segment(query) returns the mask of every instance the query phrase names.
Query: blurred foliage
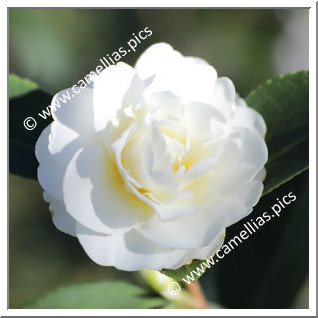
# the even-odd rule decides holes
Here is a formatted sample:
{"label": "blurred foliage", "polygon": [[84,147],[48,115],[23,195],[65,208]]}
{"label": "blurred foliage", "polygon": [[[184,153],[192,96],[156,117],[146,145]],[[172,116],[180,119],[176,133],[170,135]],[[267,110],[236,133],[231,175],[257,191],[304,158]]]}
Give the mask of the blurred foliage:
{"label": "blurred foliage", "polygon": [[[137,47],[137,51],[124,57],[122,61],[133,64],[144,49],[154,43],[161,41],[168,42],[183,54],[202,57],[214,66],[220,75],[231,77],[241,96],[245,96],[260,84],[277,75],[274,59],[273,48],[283,29],[282,22],[278,17],[284,12],[285,17],[296,10],[273,10],[173,9],[105,10],[83,9],[9,9],[9,45],[10,53],[9,68],[10,72],[29,78],[50,94],[71,86],[97,66],[101,57],[110,54],[128,41],[133,34],[148,26],[154,33]],[[308,304],[308,230],[308,172],[305,172],[262,198],[250,216],[227,229],[227,239],[237,234],[247,220],[269,209],[276,199],[292,191],[298,196],[295,204],[285,209],[279,218],[273,220],[215,266],[209,270],[199,279],[210,302],[216,302],[227,308],[305,308]],[[89,259],[76,239],[56,230],[51,220],[47,205],[42,198],[42,191],[37,181],[26,179],[9,174],[9,202],[10,206],[9,225],[9,308],[18,308],[32,299],[64,285],[101,280],[108,281],[124,281],[142,285],[134,273],[119,271],[111,267],[100,267]],[[13,119],[21,124],[27,112],[18,96],[14,101],[20,115],[10,113],[10,136],[20,136],[21,131],[11,124]],[[39,90],[35,90],[26,95],[31,106],[38,98]],[[21,161],[22,154],[12,157],[10,148],[10,169],[12,160]],[[46,99],[41,102],[46,107]],[[31,162],[25,159],[26,166]]]}
{"label": "blurred foliage", "polygon": [[169,43],[185,55],[199,56],[205,59],[214,66],[220,75],[230,77],[235,84],[240,94],[244,96],[252,89],[266,80],[276,75],[271,50],[274,42],[281,29],[281,25],[274,10],[232,10],[180,9],[176,10],[158,9],[129,10],[125,9],[104,10],[84,9],[10,9],[9,14],[10,58],[10,72],[29,78],[39,83],[42,88],[52,94],[75,83],[99,64],[99,58],[116,50],[130,39],[132,35],[147,26],[152,30],[153,34],[139,45],[136,52],[125,56],[123,61],[131,64],[135,62],[141,52],[153,43],[163,41]]}
{"label": "blurred foliage", "polygon": [[157,308],[161,307],[165,304],[165,300],[162,298],[146,297],[147,292],[141,287],[125,282],[118,281],[114,282],[110,281],[102,281],[98,282],[77,284],[59,288],[37,298],[22,308],[32,309],[45,309],[49,308],[58,309],[130,309],[138,309]]}

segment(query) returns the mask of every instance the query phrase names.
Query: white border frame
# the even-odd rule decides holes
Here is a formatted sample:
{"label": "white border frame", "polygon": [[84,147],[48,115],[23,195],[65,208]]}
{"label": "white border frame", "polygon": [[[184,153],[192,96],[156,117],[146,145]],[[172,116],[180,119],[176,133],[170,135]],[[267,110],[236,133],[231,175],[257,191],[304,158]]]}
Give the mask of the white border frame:
{"label": "white border frame", "polygon": [[[310,106],[310,162],[309,195],[310,199],[309,206],[310,212],[309,235],[309,309],[205,309],[201,310],[191,309],[102,309],[42,309],[35,310],[31,309],[7,309],[8,285],[8,271],[7,262],[1,261],[1,287],[0,312],[1,316],[86,316],[118,316],[122,315],[137,316],[161,316],[165,315],[186,316],[234,316],[316,316],[316,1],[268,0],[259,2],[243,0],[238,3],[234,0],[227,0],[216,3],[206,0],[182,0],[182,7],[228,8],[226,7],[241,8],[249,7],[258,8],[267,8],[310,7],[309,14],[309,46]],[[1,75],[1,87],[2,95],[7,99],[8,49],[8,28],[7,13],[8,7],[25,7],[26,2],[19,0],[5,1],[5,5],[1,5],[1,43],[7,43],[7,51],[1,50],[1,58],[2,70],[7,69]],[[150,3],[145,0],[111,0],[107,1],[90,0],[88,4],[95,8],[118,8],[122,7],[139,8],[179,7],[181,3],[176,0],[155,0]],[[2,205],[0,238],[2,255],[7,255],[8,233],[8,221],[6,211],[8,207],[8,190],[7,185],[8,171],[1,175],[1,190]],[[39,0],[31,0],[27,2],[29,7],[41,7],[45,8],[52,7],[79,7],[86,8],[88,3],[82,1],[56,0],[48,5]],[[7,110],[4,104],[0,109],[2,121],[1,128],[1,145],[7,149],[8,141]],[[1,161],[2,167],[7,167],[8,162],[3,155]]]}

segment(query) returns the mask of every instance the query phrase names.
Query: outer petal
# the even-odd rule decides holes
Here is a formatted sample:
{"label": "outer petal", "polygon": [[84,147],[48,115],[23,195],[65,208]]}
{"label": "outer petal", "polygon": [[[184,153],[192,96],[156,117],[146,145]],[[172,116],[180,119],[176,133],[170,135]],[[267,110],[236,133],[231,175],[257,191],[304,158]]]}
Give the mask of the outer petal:
{"label": "outer petal", "polygon": [[[238,185],[236,186],[242,185],[241,186],[256,176],[258,172],[262,169],[267,161],[268,157],[268,151],[265,142],[257,133],[247,129],[243,128],[235,128],[231,134],[230,137],[235,143],[238,148],[240,149],[240,153],[231,167],[229,172],[227,175],[229,184],[232,175],[232,186],[228,187],[233,190],[233,186]],[[233,182],[234,179],[238,182]]]}
{"label": "outer petal", "polygon": [[123,181],[116,167],[114,159],[100,147],[97,146],[93,147],[88,147],[78,151],[71,160],[66,170],[63,186],[64,201],[68,212],[80,223],[90,229],[98,232],[107,234],[125,232],[138,222],[143,213],[148,212],[148,206],[126,191]]}
{"label": "outer petal", "polygon": [[[52,115],[54,119],[72,130],[83,137],[90,138],[95,134],[93,123],[93,90],[87,87],[83,89],[77,94],[74,93],[71,88],[66,89],[61,91],[54,96],[51,103]],[[67,96],[71,97],[68,101]]]}
{"label": "outer petal", "polygon": [[51,212],[53,222],[56,227],[57,228],[61,231],[67,234],[74,236],[76,236],[76,222],[74,218],[69,214],[67,212],[65,208],[65,206],[63,202],[55,199],[47,193],[45,192],[44,191],[43,196],[45,201],[49,203],[50,203],[49,208]]}
{"label": "outer petal", "polygon": [[230,202],[233,207],[230,211],[228,216],[227,227],[237,222],[245,217],[252,212],[252,208],[256,205],[260,198],[262,194],[264,186],[263,185],[264,175],[265,169],[262,169],[254,179],[250,181],[242,187],[220,199],[226,202]]}
{"label": "outer petal", "polygon": [[[37,141],[35,149],[36,156],[40,164],[38,171],[38,178],[40,183],[45,190],[54,197],[59,200],[63,200],[62,187],[62,183],[67,163],[68,163],[76,151],[82,147],[86,143],[93,144],[97,142],[95,135],[93,124],[92,93],[92,89],[86,87],[78,94],[74,94],[71,89],[67,89],[58,93],[54,96],[51,104],[53,109],[56,104],[55,111],[52,111],[52,115],[55,121],[45,128]],[[69,101],[64,96],[73,96]],[[67,102],[65,104],[59,99],[63,99]]]}
{"label": "outer petal", "polygon": [[249,107],[245,106],[240,106],[235,109],[235,111],[232,117],[229,121],[229,124],[234,125],[232,126],[244,127],[258,132],[262,138],[264,138],[266,131],[266,125],[264,120],[260,114],[253,109]]}
{"label": "outer petal", "polygon": [[203,59],[198,57],[189,56],[185,56],[184,58],[189,61],[193,64],[199,64],[208,65],[210,64]]}
{"label": "outer petal", "polygon": [[169,44],[165,43],[158,43],[151,46],[143,52],[137,61],[135,67],[140,77],[145,83],[149,84],[155,75],[164,69],[166,69],[175,66],[173,65],[182,59],[182,55],[177,51],[174,50]]}
{"label": "outer petal", "polygon": [[77,237],[85,250],[92,260],[98,264],[106,266],[114,266],[120,270],[133,271],[144,269],[146,268],[156,270],[160,270],[164,268],[169,269],[175,269],[180,267],[185,264],[190,262],[192,258],[205,258],[214,253],[221,245],[223,241],[224,233],[223,233],[207,246],[197,250],[184,250],[167,248],[154,243],[148,240],[133,230],[127,233],[118,235],[102,235],[91,231],[78,224],[77,227]]}
{"label": "outer petal", "polygon": [[203,260],[213,255],[222,247],[225,237],[225,230],[224,230],[213,240],[210,242],[205,246],[201,248],[193,250],[191,250],[188,252],[189,256],[191,252],[192,255],[192,259],[198,259]]}
{"label": "outer petal", "polygon": [[35,146],[35,154],[40,164],[38,168],[38,179],[43,189],[58,200],[63,200],[62,185],[63,180],[67,163],[69,162],[77,150],[83,147],[83,140],[71,129],[63,125],[59,122],[53,122],[43,130]]}
{"label": "outer petal", "polygon": [[228,117],[231,115],[235,108],[235,104],[236,96],[235,88],[232,82],[229,78],[223,77],[219,77],[215,82],[213,88],[213,92],[211,95],[208,103],[210,104],[221,111],[222,113]]}

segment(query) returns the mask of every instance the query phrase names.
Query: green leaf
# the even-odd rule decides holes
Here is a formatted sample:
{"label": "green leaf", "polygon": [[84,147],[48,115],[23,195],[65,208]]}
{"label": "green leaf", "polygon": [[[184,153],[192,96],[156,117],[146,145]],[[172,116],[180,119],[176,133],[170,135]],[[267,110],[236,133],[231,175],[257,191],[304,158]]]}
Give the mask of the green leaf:
{"label": "green leaf", "polygon": [[[36,178],[38,163],[36,159],[34,151],[36,142],[43,129],[52,121],[51,116],[45,120],[38,116],[38,112],[42,114],[42,110],[46,108],[51,102],[52,96],[38,88],[36,84],[28,80],[11,75],[9,79],[9,85],[11,90],[9,104],[9,171],[24,177]],[[24,122],[27,117],[32,117],[37,121],[37,126],[32,130],[27,130],[24,126]]]}
{"label": "green leaf", "polygon": [[309,75],[308,71],[301,71],[296,73],[290,73],[271,80],[250,93],[246,99],[247,103],[261,114],[265,120],[267,127],[266,141],[269,152],[269,158],[266,166],[267,174],[264,185],[264,195],[270,192],[308,168],[309,146],[308,142],[309,138]]}
{"label": "green leaf", "polygon": [[[200,278],[203,274],[206,269],[206,266],[202,264],[205,260],[201,260],[195,259],[189,264],[183,266],[177,269],[172,270],[168,269],[164,269],[160,272],[178,281],[182,281],[182,279],[187,279],[188,274],[190,276],[188,277],[193,277],[193,281],[194,281]],[[191,274],[192,270],[198,273],[200,275]],[[197,270],[198,268],[203,270],[203,272],[201,272]]]}
{"label": "green leaf", "polygon": [[140,287],[126,282],[114,281],[101,281],[103,282],[87,283],[71,285],[59,288],[44,295],[40,296],[23,307],[29,309],[96,309],[135,309],[158,308],[165,304],[165,300],[158,297],[148,297],[146,291]]}
{"label": "green leaf", "polygon": [[17,97],[25,94],[34,90],[38,88],[38,84],[28,79],[25,79],[18,76],[14,74],[10,74],[9,77],[9,98]]}

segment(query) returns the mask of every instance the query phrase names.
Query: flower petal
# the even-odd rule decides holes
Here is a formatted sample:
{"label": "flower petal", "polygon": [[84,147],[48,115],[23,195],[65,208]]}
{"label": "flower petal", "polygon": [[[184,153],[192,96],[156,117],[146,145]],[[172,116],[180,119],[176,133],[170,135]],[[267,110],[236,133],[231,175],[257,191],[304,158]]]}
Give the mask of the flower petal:
{"label": "flower petal", "polygon": [[227,195],[223,197],[218,198],[226,204],[231,204],[232,208],[229,212],[228,216],[227,225],[225,226],[229,226],[237,222],[245,217],[252,212],[253,208],[261,197],[264,187],[262,182],[256,178],[246,184],[238,190]]}
{"label": "flower petal", "polygon": [[125,232],[129,230],[132,226],[138,223],[143,213],[148,212],[148,206],[134,196],[125,189],[124,183],[116,167],[115,160],[101,147],[93,146],[77,151],[67,167],[64,178],[63,187],[64,200],[67,211],[80,223],[89,228],[98,232],[107,234]]}
{"label": "flower petal", "polygon": [[117,113],[119,110],[129,106],[138,104],[142,93],[145,87],[133,68],[127,64],[120,62],[115,66],[111,66],[103,71],[94,81],[93,100],[95,130],[100,131],[106,128],[107,123],[111,121],[118,126]]}
{"label": "flower petal", "polygon": [[212,93],[208,102],[210,104],[216,108],[220,111],[227,117],[229,117],[233,112],[235,108],[235,104],[236,96],[235,88],[232,82],[229,78],[223,77],[221,77],[216,80],[212,89],[213,93]]}
{"label": "flower petal", "polygon": [[111,235],[102,235],[87,229],[79,224],[77,224],[77,236],[82,246],[93,261],[100,265],[107,266],[114,266],[119,270],[134,271],[148,268],[153,270],[172,269],[176,269],[189,262],[195,257],[206,258],[217,250],[223,242],[224,232],[208,245],[198,250],[184,250],[167,248],[154,243],[148,240],[133,230],[125,234]]}
{"label": "flower petal", "polygon": [[162,92],[167,91],[171,92],[180,98],[181,98],[184,103],[188,103],[194,101],[206,103],[210,104],[214,84],[217,78],[217,74],[214,68],[207,64],[198,64],[186,59],[181,59],[178,63],[172,64],[169,68],[165,68],[157,74],[150,85],[146,89],[144,93],[145,99],[150,94],[157,92]]}
{"label": "flower petal", "polygon": [[74,236],[76,236],[76,222],[74,218],[69,214],[66,211],[64,203],[61,201],[56,199],[47,193],[43,191],[43,196],[45,201],[49,203],[50,203],[49,208],[51,212],[52,218],[52,220],[57,229],[67,234]]}
{"label": "flower petal", "polygon": [[206,205],[202,202],[194,207],[196,208],[196,212],[190,215],[177,219],[166,221],[162,221],[157,217],[155,216],[135,226],[136,230],[148,239],[161,245],[173,248],[192,249],[199,248],[206,245],[214,239],[224,230],[227,216],[226,207],[217,205],[217,202],[211,205]]}
{"label": "flower petal", "polygon": [[235,109],[235,111],[232,118],[229,120],[229,124],[234,125],[232,126],[244,127],[258,132],[262,138],[264,138],[266,131],[266,125],[264,120],[260,114],[258,112],[251,108],[246,106],[240,106]]}
{"label": "flower petal", "polygon": [[137,61],[135,65],[135,69],[140,77],[145,83],[149,84],[153,78],[156,74],[164,69],[172,67],[177,62],[182,59],[182,55],[179,52],[174,50],[169,44],[165,43],[158,43],[151,46],[143,52]]}
{"label": "flower petal", "polygon": [[205,246],[201,248],[193,250],[189,250],[191,251],[192,259],[198,259],[203,260],[214,255],[222,246],[225,238],[225,230],[224,230],[213,240],[210,242]]}
{"label": "flower petal", "polygon": [[67,163],[68,163],[77,150],[84,146],[83,139],[79,138],[78,134],[71,129],[58,122],[55,121],[43,130],[35,146],[35,154],[40,164],[38,168],[38,179],[43,189],[54,197],[59,200],[63,200],[62,185],[63,180]]}
{"label": "flower petal", "polygon": [[[90,87],[86,87],[77,94],[73,92],[72,87],[61,91],[54,96],[51,103],[52,112],[52,116],[54,120],[59,122],[67,127],[71,129],[83,137],[90,137],[95,134],[94,130],[93,121],[93,91]],[[70,99],[66,98],[69,97]]]}
{"label": "flower petal", "polygon": [[224,195],[242,187],[248,182],[253,179],[266,163],[268,157],[268,153],[266,145],[264,141],[257,132],[241,127],[235,127],[227,133],[228,134],[214,144],[219,153],[217,166],[207,175],[195,185],[194,194],[194,198],[197,200],[201,200],[207,196],[211,196],[216,197]]}
{"label": "flower petal", "polygon": [[222,112],[221,112],[216,108],[210,105],[203,103],[197,102],[193,102],[186,105],[185,119],[188,130],[191,137],[197,140],[207,140],[212,137],[213,133],[212,125],[217,121],[224,124],[226,121],[226,119]]}
{"label": "flower petal", "polygon": [[[139,161],[134,164],[134,157],[123,157],[122,152],[131,138],[136,128],[136,125],[132,125],[114,142],[112,146],[115,156],[118,169],[125,182],[126,188],[138,198],[145,203],[155,211],[160,219],[165,220],[173,219],[194,213],[195,210],[189,201],[189,194],[192,199],[192,192],[188,190],[181,193],[176,182],[171,173],[163,170],[154,170],[154,149],[161,144],[158,141],[152,145],[148,142],[143,143],[145,147],[141,147],[141,154],[139,150],[140,143],[133,148],[133,152],[137,151],[139,154]],[[122,163],[124,159],[128,165],[132,169],[126,170]],[[162,158],[163,153],[156,152],[157,157]],[[130,174],[133,170],[134,174]],[[133,178],[137,175],[137,179]]]}
{"label": "flower petal", "polygon": [[167,91],[161,92],[155,92],[151,94],[144,96],[144,104],[150,109],[147,111],[151,112],[153,118],[158,121],[164,122],[173,120],[174,122],[183,120],[184,111],[184,107],[182,102],[180,98],[179,98],[171,92]]}

